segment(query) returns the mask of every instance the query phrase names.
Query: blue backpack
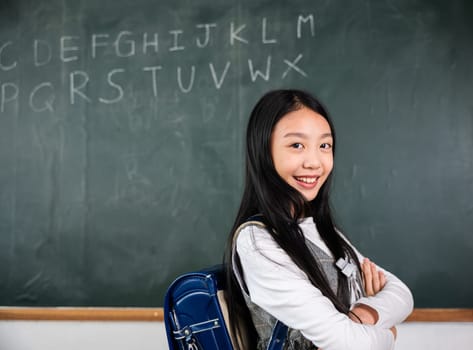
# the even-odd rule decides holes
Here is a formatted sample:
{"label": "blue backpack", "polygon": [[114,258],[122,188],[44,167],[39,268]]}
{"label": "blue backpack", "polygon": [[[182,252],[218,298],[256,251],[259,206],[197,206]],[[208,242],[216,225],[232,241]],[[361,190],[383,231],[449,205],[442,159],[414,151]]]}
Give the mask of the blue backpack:
{"label": "blue backpack", "polygon": [[[223,267],[219,265],[210,269],[187,273],[177,278],[169,287],[166,294],[164,304],[164,319],[168,343],[170,350],[233,350],[232,340],[224,316],[227,307],[220,303],[224,289]],[[278,321],[273,330],[271,340],[268,346],[267,350],[281,350],[287,335],[287,326]]]}

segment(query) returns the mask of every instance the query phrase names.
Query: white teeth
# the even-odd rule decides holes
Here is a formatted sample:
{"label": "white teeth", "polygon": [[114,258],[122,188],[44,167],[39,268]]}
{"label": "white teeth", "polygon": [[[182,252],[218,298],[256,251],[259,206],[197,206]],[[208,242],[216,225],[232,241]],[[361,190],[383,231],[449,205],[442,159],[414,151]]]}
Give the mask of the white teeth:
{"label": "white teeth", "polygon": [[317,178],[314,178],[310,177],[312,178],[300,177],[296,177],[297,180],[308,184],[312,184],[316,182],[317,180]]}

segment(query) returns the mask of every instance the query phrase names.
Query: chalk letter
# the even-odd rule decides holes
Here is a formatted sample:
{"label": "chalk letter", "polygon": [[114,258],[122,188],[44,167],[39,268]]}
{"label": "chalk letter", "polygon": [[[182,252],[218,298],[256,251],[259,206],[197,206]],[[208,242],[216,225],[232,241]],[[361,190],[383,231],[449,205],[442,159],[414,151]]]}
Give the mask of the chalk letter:
{"label": "chalk letter", "polygon": [[205,37],[203,42],[202,44],[198,37],[197,39],[196,37],[196,43],[199,48],[203,48],[207,46],[209,44],[210,40],[210,28],[212,27],[216,27],[216,24],[214,23],[210,23],[212,24],[197,24],[196,27],[199,28],[205,28]]}
{"label": "chalk letter", "polygon": [[154,41],[147,41],[148,33],[145,32],[143,36],[143,54],[146,54],[148,46],[150,46],[154,47],[154,52],[157,53],[158,53],[158,34],[156,33],[153,34]]}
{"label": "chalk letter", "polygon": [[[55,97],[53,87],[51,83],[49,82],[44,82],[35,87],[31,93],[29,97],[29,103],[31,107],[34,112],[40,112],[48,110],[50,111],[54,111],[53,104]],[[35,94],[41,89],[46,87],[49,87],[52,92],[48,99],[44,102],[44,106],[38,107],[35,106],[34,101]]]}
{"label": "chalk letter", "polygon": [[303,56],[302,54],[299,54],[294,61],[290,62],[292,61],[284,60],[284,61],[288,67],[284,73],[282,75],[282,79],[284,79],[287,75],[290,70],[293,69],[303,76],[307,78],[307,74],[301,69],[297,66],[296,65],[300,60]]}
{"label": "chalk letter", "polygon": [[152,73],[152,79],[153,93],[154,97],[157,97],[157,86],[156,71],[161,69],[163,67],[159,66],[153,66],[151,67],[144,67],[143,70],[146,71],[151,71]]}
{"label": "chalk letter", "polygon": [[120,46],[120,40],[122,36],[127,35],[132,35],[132,32],[127,31],[123,31],[118,34],[116,41],[114,43],[117,56],[122,57],[129,57],[135,54],[135,42],[132,40],[125,40],[125,41],[129,46],[129,51],[125,53],[122,53],[119,48]]}
{"label": "chalk letter", "polygon": [[122,99],[123,95],[123,88],[119,85],[113,82],[112,80],[112,76],[116,73],[123,73],[125,69],[114,69],[108,73],[107,80],[110,86],[111,86],[118,90],[118,95],[116,98],[112,99],[106,99],[99,97],[99,101],[103,103],[110,104],[115,103]]}
{"label": "chalk letter", "polygon": [[301,25],[303,21],[305,23],[308,22],[310,23],[311,37],[315,36],[314,22],[314,18],[312,14],[304,18],[301,14],[298,18],[297,25],[297,38],[300,39],[302,35],[301,34]]}
{"label": "chalk letter", "polygon": [[224,71],[221,76],[219,81],[217,78],[216,73],[214,67],[212,63],[209,63],[209,67],[211,71],[212,77],[214,81],[215,85],[217,89],[220,89],[228,70],[230,66],[230,62],[228,60],[227,62]]}
{"label": "chalk letter", "polygon": [[107,34],[92,34],[92,42],[91,46],[92,50],[92,58],[95,58],[96,56],[96,48],[99,47],[105,47],[108,45],[107,41],[99,42],[96,40],[101,38],[108,39],[109,35]]}
{"label": "chalk letter", "polygon": [[[3,83],[1,86],[0,107],[0,112],[4,112],[5,108],[5,104],[14,100],[18,98],[19,90],[17,85],[16,84],[7,82],[8,83]],[[13,93],[9,96],[7,96],[7,89],[8,87],[12,89]]]}
{"label": "chalk letter", "polygon": [[12,69],[16,67],[17,63],[17,61],[15,61],[9,65],[6,65],[2,64],[2,59],[1,59],[4,48],[12,44],[12,42],[10,41],[8,42],[7,42],[0,47],[0,68],[5,71],[11,70]]}
{"label": "chalk letter", "polygon": [[174,36],[174,46],[169,49],[169,51],[173,51],[184,50],[184,46],[178,46],[177,41],[178,43],[178,36],[184,32],[181,30],[173,30],[168,32]]}
{"label": "chalk letter", "polygon": [[260,71],[258,70],[254,71],[253,66],[251,59],[248,60],[249,68],[250,73],[252,82],[254,82],[258,76],[259,76],[265,80],[268,81],[270,76],[271,56],[268,56],[267,58],[266,73],[264,74]]}
{"label": "chalk letter", "polygon": [[238,36],[238,32],[239,34],[246,26],[245,24],[241,26],[235,31],[234,28],[234,24],[235,23],[231,22],[230,33],[230,43],[233,47],[235,40],[248,44],[248,41],[245,39]]}
{"label": "chalk letter", "polygon": [[60,57],[63,62],[68,62],[78,60],[78,56],[75,56],[65,57],[65,52],[68,51],[77,51],[80,49],[76,46],[66,46],[66,40],[70,40],[79,39],[79,37],[75,36],[62,36],[60,40]]}
{"label": "chalk letter", "polygon": [[179,86],[182,92],[187,93],[191,91],[194,82],[195,74],[195,66],[192,66],[191,71],[191,75],[190,82],[187,88],[184,88],[182,84],[181,72],[181,68],[180,65],[177,69],[177,77]]}
{"label": "chalk letter", "polygon": [[267,19],[264,17],[263,16],[262,23],[262,40],[263,44],[272,44],[277,43],[277,40],[275,39],[266,39],[266,29]]}
{"label": "chalk letter", "polygon": [[[34,43],[34,58],[35,66],[41,66],[46,64],[49,63],[52,57],[51,48],[47,41],[40,40],[35,40]],[[44,47],[46,51],[46,58],[42,61],[41,62],[39,58],[40,54],[40,45]]]}
{"label": "chalk letter", "polygon": [[[75,103],[75,94],[79,95],[88,102],[91,102],[90,98],[86,96],[83,92],[82,92],[78,90],[84,88],[87,84],[89,80],[88,74],[82,71],[75,71],[70,73],[70,103],[73,104]],[[81,84],[77,87],[76,88],[75,77],[77,75],[82,76],[83,80]]]}

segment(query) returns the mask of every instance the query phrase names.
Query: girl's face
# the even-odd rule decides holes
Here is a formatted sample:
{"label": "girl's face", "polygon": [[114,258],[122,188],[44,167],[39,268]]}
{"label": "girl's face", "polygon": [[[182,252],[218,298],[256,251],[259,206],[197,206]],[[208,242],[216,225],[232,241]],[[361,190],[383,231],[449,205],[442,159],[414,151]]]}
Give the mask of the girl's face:
{"label": "girl's face", "polygon": [[271,136],[271,153],[273,162],[276,170],[280,177],[285,180],[288,184],[301,193],[307,201],[311,201],[316,198],[317,194],[329,175],[333,167],[333,151],[332,153],[333,140],[331,130],[327,121],[319,114],[307,108],[303,107],[304,108],[288,113],[279,120],[275,126]]}

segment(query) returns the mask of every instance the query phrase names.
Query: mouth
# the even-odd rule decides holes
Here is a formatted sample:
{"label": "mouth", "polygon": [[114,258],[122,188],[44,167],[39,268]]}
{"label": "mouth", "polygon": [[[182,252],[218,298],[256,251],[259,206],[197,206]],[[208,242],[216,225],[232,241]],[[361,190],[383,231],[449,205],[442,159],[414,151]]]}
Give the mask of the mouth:
{"label": "mouth", "polygon": [[294,176],[294,179],[303,186],[306,187],[314,187],[317,183],[320,176]]}

